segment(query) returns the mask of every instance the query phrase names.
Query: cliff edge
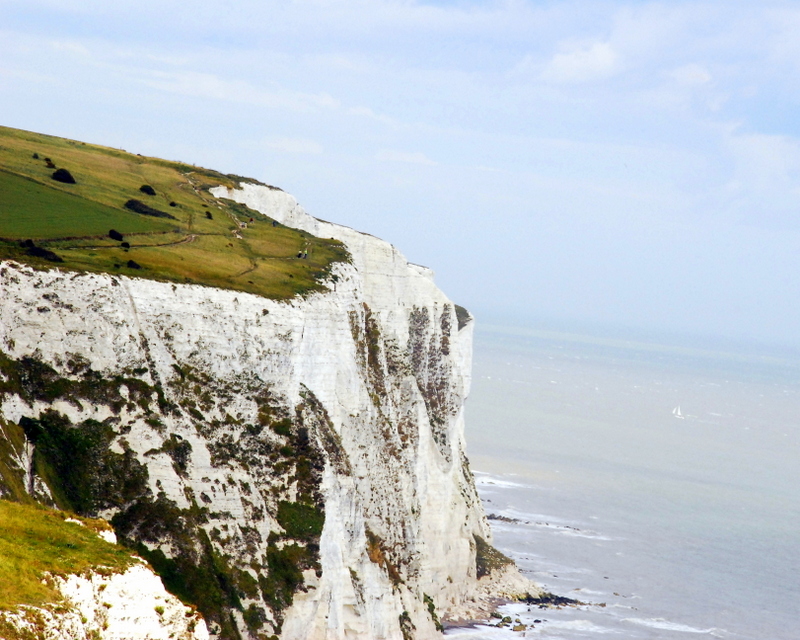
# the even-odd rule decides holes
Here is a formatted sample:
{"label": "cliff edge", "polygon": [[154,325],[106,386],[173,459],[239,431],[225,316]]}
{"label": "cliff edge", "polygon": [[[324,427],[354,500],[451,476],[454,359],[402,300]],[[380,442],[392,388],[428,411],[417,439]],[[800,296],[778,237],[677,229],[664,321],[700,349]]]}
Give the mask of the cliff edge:
{"label": "cliff edge", "polygon": [[111,274],[34,268],[11,260],[0,263],[0,492],[9,499],[33,498],[42,503],[111,521],[119,540],[149,562],[171,592],[201,611],[212,638],[349,638],[407,640],[439,637],[442,620],[485,616],[497,596],[517,596],[536,589],[490,546],[491,536],[464,453],[464,401],[469,393],[473,322],[434,285],[431,271],[409,263],[390,243],[310,216],[287,193],[260,184],[211,187],[220,208],[232,200],[282,225],[343,242],[351,258],[332,264],[324,289],[283,301],[246,292]]}

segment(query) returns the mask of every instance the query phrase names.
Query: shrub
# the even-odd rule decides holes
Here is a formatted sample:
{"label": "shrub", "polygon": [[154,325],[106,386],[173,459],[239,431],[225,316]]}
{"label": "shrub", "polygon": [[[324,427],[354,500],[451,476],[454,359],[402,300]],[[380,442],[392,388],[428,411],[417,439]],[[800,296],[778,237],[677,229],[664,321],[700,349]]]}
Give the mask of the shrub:
{"label": "shrub", "polygon": [[169,204],[170,207],[176,207],[179,205],[176,202],[172,201]]}
{"label": "shrub", "polygon": [[76,182],[74,178],[68,170],[62,168],[57,170],[52,174],[51,178],[62,183],[71,184],[75,184]]}
{"label": "shrub", "polygon": [[157,194],[156,193],[153,187],[149,185],[142,185],[139,190],[141,192],[151,196],[155,196]]}
{"label": "shrub", "polygon": [[124,238],[122,234],[117,231],[113,229],[111,229],[108,234],[108,236],[112,239],[116,241],[122,241]]}
{"label": "shrub", "polygon": [[122,242],[120,246],[123,248],[128,249],[130,248],[130,244],[127,242]]}
{"label": "shrub", "polygon": [[213,217],[210,211],[206,211],[206,218],[210,220],[214,218]]}
{"label": "shrub", "polygon": [[42,258],[54,262],[63,262],[63,259],[55,253],[41,247],[37,247],[31,239],[28,239],[19,243],[21,247],[27,249],[26,254],[30,256]]}
{"label": "shrub", "polygon": [[132,260],[129,260],[126,265],[128,268],[135,269],[139,269],[143,268],[139,264]]}
{"label": "shrub", "polygon": [[314,506],[296,502],[280,501],[278,505],[277,522],[285,529],[287,538],[302,539],[311,539],[321,535],[324,523],[324,514]]}
{"label": "shrub", "polygon": [[157,217],[166,218],[176,220],[174,216],[165,212],[152,208],[140,201],[135,199],[130,199],[125,203],[124,207],[139,214]]}
{"label": "shrub", "polygon": [[33,153],[32,158],[35,159],[39,159],[39,157],[38,153]]}
{"label": "shrub", "polygon": [[39,247],[34,246],[26,252],[30,256],[42,258],[54,262],[63,262],[63,258],[58,255],[52,251]]}

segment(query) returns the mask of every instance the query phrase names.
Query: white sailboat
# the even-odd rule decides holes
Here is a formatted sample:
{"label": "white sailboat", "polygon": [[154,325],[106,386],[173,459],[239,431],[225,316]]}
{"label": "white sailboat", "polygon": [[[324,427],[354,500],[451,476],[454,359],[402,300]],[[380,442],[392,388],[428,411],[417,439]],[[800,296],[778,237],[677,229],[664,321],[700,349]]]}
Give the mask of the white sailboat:
{"label": "white sailboat", "polygon": [[674,408],[672,412],[674,417],[681,419],[685,419],[685,417],[681,412],[680,405],[679,405]]}

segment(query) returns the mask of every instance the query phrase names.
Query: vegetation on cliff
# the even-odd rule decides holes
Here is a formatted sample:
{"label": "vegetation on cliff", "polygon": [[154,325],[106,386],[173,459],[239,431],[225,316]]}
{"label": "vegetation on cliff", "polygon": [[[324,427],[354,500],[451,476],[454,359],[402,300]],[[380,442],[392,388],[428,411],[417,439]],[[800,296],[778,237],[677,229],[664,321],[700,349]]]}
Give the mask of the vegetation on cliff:
{"label": "vegetation on cliff", "polygon": [[20,604],[39,605],[58,602],[61,596],[48,576],[63,576],[101,568],[106,571],[122,571],[136,562],[129,551],[107,542],[98,536],[96,532],[109,528],[103,521],[84,519],[35,504],[24,504],[0,500],[0,593],[0,611],[12,609]]}
{"label": "vegetation on cliff", "polygon": [[[243,205],[211,196],[207,188],[219,185],[237,187],[240,181],[255,181],[176,162],[145,157],[118,150],[0,126],[0,259],[12,259],[37,267],[51,267],[54,261],[64,270],[102,272],[240,290],[280,300],[325,288],[333,263],[350,259],[345,247],[336,240],[320,238],[280,225]],[[307,258],[297,257],[301,250]]]}
{"label": "vegetation on cliff", "polygon": [[[14,359],[0,351],[0,401],[15,396],[27,404],[67,402],[76,408],[107,407],[112,415],[101,421],[89,419],[74,424],[65,414],[48,407],[35,418],[23,416],[18,423],[0,419],[0,496],[33,506],[38,502],[64,511],[43,511],[63,520],[65,512],[86,517],[114,514],[110,521],[121,543],[130,550],[119,557],[129,559],[131,550],[148,561],[161,577],[167,590],[198,609],[224,640],[241,638],[232,612],[238,611],[255,637],[269,620],[274,631],[280,631],[284,613],[304,584],[304,570],[319,572],[319,540],[325,519],[320,485],[324,462],[322,446],[334,457],[342,455],[323,408],[308,389],[302,403],[292,410],[267,391],[258,379],[243,379],[240,387],[226,387],[187,366],[175,368],[175,376],[164,389],[141,379],[145,369],[105,378],[77,356],[65,364],[67,376],[33,356]],[[261,534],[240,522],[241,538],[231,534],[225,515],[211,510],[208,496],[185,489],[190,508],[182,508],[164,494],[150,489],[148,469],[128,447],[120,415],[137,416],[163,439],[163,445],[144,453],[145,457],[166,453],[180,478],[191,464],[192,448],[179,434],[163,432],[170,417],[181,416],[207,438],[215,466],[233,469],[237,461],[268,476],[274,486],[272,516],[281,528],[271,532],[263,558],[256,553]],[[20,549],[37,544],[35,528],[31,540],[9,520],[8,528],[0,510],[0,585],[5,565],[35,577],[42,573],[37,564],[21,569],[32,556],[12,554],[2,540],[19,534],[24,539]],[[246,424],[228,415],[224,408],[227,397],[243,391],[258,402],[258,424]],[[27,587],[16,596],[15,603],[34,604],[53,595],[52,588],[42,597]],[[244,544],[246,563],[236,562],[226,548]],[[88,565],[70,561],[66,566],[81,571]],[[30,469],[19,463],[25,455],[30,456]],[[221,414],[227,416],[225,424],[214,417]]]}

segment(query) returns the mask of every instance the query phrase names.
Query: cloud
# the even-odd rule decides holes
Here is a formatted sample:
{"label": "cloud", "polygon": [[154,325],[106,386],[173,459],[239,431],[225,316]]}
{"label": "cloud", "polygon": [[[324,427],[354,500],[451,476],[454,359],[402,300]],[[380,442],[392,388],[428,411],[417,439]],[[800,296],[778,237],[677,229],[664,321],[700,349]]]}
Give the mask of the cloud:
{"label": "cloud", "polygon": [[393,150],[381,150],[376,154],[375,159],[382,162],[395,162],[433,166],[438,163],[430,159],[421,152],[404,152]]}
{"label": "cloud", "polygon": [[318,143],[312,140],[291,138],[280,138],[267,141],[266,146],[272,149],[286,153],[312,155],[318,155],[323,153],[323,147]]}
{"label": "cloud", "polygon": [[706,84],[712,80],[712,76],[705,68],[698,64],[692,63],[673,69],[668,75],[679,83],[688,86],[698,86]]}
{"label": "cloud", "polygon": [[60,40],[51,42],[51,46],[57,51],[67,53],[75,54],[83,56],[89,56],[90,54],[89,50],[81,43],[73,40]]}
{"label": "cloud", "polygon": [[250,104],[272,108],[305,111],[338,109],[340,102],[325,92],[313,94],[293,91],[281,88],[271,91],[241,80],[227,80],[212,74],[196,72],[151,72],[139,81],[153,88],[192,97],[213,99]]}
{"label": "cloud", "polygon": [[592,44],[577,47],[570,51],[555,54],[546,66],[542,74],[542,79],[552,82],[561,83],[577,83],[604,79],[612,75],[618,68],[617,64],[619,57],[609,43],[596,42]]}
{"label": "cloud", "polygon": [[397,125],[398,123],[396,120],[388,116],[382,114],[376,113],[370,108],[362,106],[348,108],[347,112],[351,115],[359,117],[363,117],[389,125]]}

